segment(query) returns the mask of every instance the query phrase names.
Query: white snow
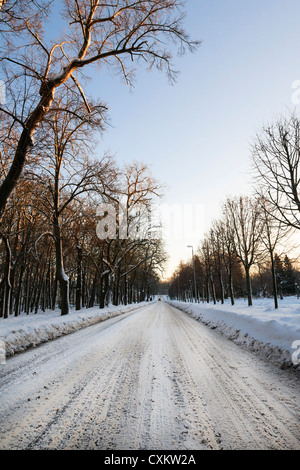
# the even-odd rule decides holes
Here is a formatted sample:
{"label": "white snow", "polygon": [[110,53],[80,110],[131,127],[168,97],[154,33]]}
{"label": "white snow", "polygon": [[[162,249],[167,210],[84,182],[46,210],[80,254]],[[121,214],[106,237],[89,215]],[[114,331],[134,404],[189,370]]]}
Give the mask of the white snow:
{"label": "white snow", "polygon": [[84,308],[78,311],[72,309],[68,315],[61,316],[59,309],[53,310],[47,310],[44,312],[32,313],[28,315],[22,314],[17,317],[10,317],[6,319],[0,318],[0,344],[5,345],[6,358],[20,352],[48,341],[102,321],[121,314],[141,307],[145,302],[137,304],[133,304],[125,306],[111,306],[101,309],[98,307],[88,308]]}
{"label": "white snow", "polygon": [[300,300],[295,297],[287,297],[279,301],[279,308],[275,310],[273,299],[253,299],[253,306],[249,307],[246,300],[242,299],[237,299],[234,306],[231,305],[230,300],[226,301],[223,305],[219,302],[215,305],[211,303],[196,303],[173,301],[168,301],[173,305],[192,315],[193,317],[209,326],[211,328],[215,328],[231,340],[261,354],[282,367],[287,367],[292,366],[299,367],[300,360],[300,349],[298,349],[300,344]]}
{"label": "white snow", "polygon": [[222,335],[166,302],[150,302],[145,306],[48,343],[44,346],[13,357],[0,370],[0,448],[4,450],[129,450],[192,450],[218,450],[299,449],[300,381],[294,370],[280,370]]}
{"label": "white snow", "polygon": [[[300,300],[295,297],[288,297],[279,301],[279,309],[275,310],[272,299],[254,299],[252,308],[247,306],[247,302],[242,299],[237,300],[233,307],[228,299],[224,304],[190,303],[166,300],[173,305],[190,314],[210,327],[215,328],[234,342],[259,353],[281,367],[299,367],[300,359]],[[72,310],[69,315],[61,316],[59,310],[42,312],[5,319],[0,319],[0,344],[5,344],[6,358],[32,347],[112,317],[140,307],[148,302],[143,303],[124,306],[110,306],[103,309],[95,307],[78,311]]]}

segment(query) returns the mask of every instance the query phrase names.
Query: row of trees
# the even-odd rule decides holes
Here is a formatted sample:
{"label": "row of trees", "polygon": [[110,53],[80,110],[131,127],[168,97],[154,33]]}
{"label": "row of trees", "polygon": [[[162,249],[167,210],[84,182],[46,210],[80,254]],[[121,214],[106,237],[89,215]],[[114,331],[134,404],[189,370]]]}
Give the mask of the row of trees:
{"label": "row of trees", "polygon": [[[36,142],[18,184],[11,194],[2,215],[0,236],[2,243],[0,249],[2,276],[0,287],[0,316],[6,318],[11,314],[17,315],[22,311],[29,312],[54,308],[59,303],[62,315],[68,314],[72,302],[78,310],[82,305],[90,307],[96,302],[102,307],[109,302],[116,304],[142,300],[153,293],[165,255],[161,242],[152,238],[147,232],[143,239],[141,207],[150,214],[153,199],[160,196],[162,186],[153,177],[145,164],[136,162],[120,167],[110,156],[98,157],[95,151],[98,136],[104,130],[106,110],[100,103],[89,102],[89,111],[83,105],[73,88],[64,90],[54,100],[52,109],[36,131]],[[8,116],[4,115],[1,124],[1,178],[5,179],[9,170],[18,138]],[[99,238],[98,224],[105,215],[103,211],[97,216],[97,206],[105,204],[115,209],[115,224],[117,226],[121,202],[126,213],[126,233],[120,237],[117,231],[111,236],[108,228]],[[130,229],[140,226],[139,234]]]}
{"label": "row of trees", "polygon": [[[298,247],[291,244],[291,235],[300,229],[300,179],[299,175],[300,163],[300,120],[294,113],[288,118],[280,118],[274,125],[265,127],[260,135],[257,135],[252,150],[252,159],[255,172],[255,182],[254,195],[229,198],[222,204],[221,218],[213,223],[211,228],[202,241],[193,262],[197,280],[197,293],[193,287],[194,277],[192,266],[181,264],[171,280],[169,293],[172,298],[198,298],[224,301],[225,296],[230,298],[233,305],[235,296],[247,295],[248,305],[252,305],[253,289],[258,294],[273,295],[275,308],[278,308],[278,295],[298,293],[299,274],[294,270],[288,255]],[[256,283],[253,288],[253,277]]]}
{"label": "row of trees", "polygon": [[[148,233],[141,235],[148,227],[140,212],[151,213],[151,201],[160,194],[160,186],[143,164],[134,163],[121,168],[108,156],[99,157],[95,152],[96,144],[107,125],[107,106],[87,95],[85,90],[91,67],[110,68],[121,75],[127,84],[131,84],[136,64],[140,62],[165,70],[172,81],[177,75],[173,68],[173,46],[168,49],[166,45],[170,41],[179,46],[179,52],[195,49],[199,43],[191,40],[183,27],[184,13],[181,0],[138,0],[130,3],[126,0],[102,2],[98,0],[41,0],[29,1],[3,0],[0,4],[0,30],[1,44],[0,61],[1,85],[5,83],[5,94],[1,88],[0,113],[0,316],[6,318],[11,314],[55,307],[58,299],[62,314],[68,314],[71,302],[79,308],[97,303],[102,307],[111,300],[116,304],[142,300],[153,293],[165,255],[162,243]],[[114,224],[103,209],[96,218],[98,204],[107,204],[114,209]],[[59,20],[59,31],[47,21],[53,13]],[[122,201],[122,215],[126,217],[126,234],[120,225]],[[107,217],[106,233],[99,235],[99,223],[102,227]],[[111,236],[110,222],[117,229]]]}
{"label": "row of trees", "polygon": [[[253,304],[252,295],[274,296],[275,307],[278,308],[278,297],[284,294],[295,294],[297,290],[297,283],[300,279],[300,275],[293,269],[292,262],[286,253],[286,246],[282,245],[283,232],[279,234],[277,226],[272,224],[270,218],[266,216],[261,200],[244,196],[229,199],[223,204],[222,213],[222,218],[214,222],[209,232],[201,242],[193,260],[189,263],[181,263],[171,279],[169,290],[170,297],[184,300],[211,301],[224,303],[225,299],[229,298],[233,306],[236,297],[247,297],[249,307]],[[194,284],[194,276],[196,280],[196,295]]]}
{"label": "row of trees", "polygon": [[[62,314],[68,314],[71,303],[78,309],[98,305],[102,308],[109,303],[116,305],[121,303],[125,304],[149,299],[156,292],[160,273],[166,257],[161,240],[145,236],[140,225],[145,222],[141,219],[140,210],[142,206],[149,206],[152,198],[158,187],[145,165],[135,162],[119,170],[112,159],[106,157],[96,165],[82,164],[80,173],[74,172],[79,179],[70,178],[70,172],[57,180],[58,174],[54,163],[52,179],[43,173],[24,172],[22,183],[14,192],[8,203],[2,222],[0,253],[1,271],[3,275],[0,287],[0,308],[1,316],[18,315],[22,312],[36,312],[40,309],[53,309],[59,304]],[[119,209],[120,195],[125,202],[128,215],[127,228],[131,235],[120,239],[117,232],[115,237],[99,236],[98,226],[101,223],[105,230],[109,230],[109,221],[106,210],[96,210],[109,200],[109,207]],[[93,180],[95,187],[91,190],[89,178]],[[105,178],[105,188],[101,184],[101,178]],[[111,179],[112,185],[107,184]],[[76,161],[74,156],[72,164]]]}

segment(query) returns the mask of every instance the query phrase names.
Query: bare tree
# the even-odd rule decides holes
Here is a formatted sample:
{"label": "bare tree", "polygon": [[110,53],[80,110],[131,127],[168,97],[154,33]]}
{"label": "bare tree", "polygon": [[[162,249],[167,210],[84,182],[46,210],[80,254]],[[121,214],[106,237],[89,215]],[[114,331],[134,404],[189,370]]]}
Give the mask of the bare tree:
{"label": "bare tree", "polygon": [[274,208],[270,209],[268,201],[267,202],[263,196],[259,198],[261,205],[261,213],[263,228],[261,239],[262,244],[267,253],[269,257],[271,268],[273,292],[275,309],[279,308],[278,307],[278,291],[276,271],[275,255],[278,251],[280,245],[288,240],[288,235],[292,234],[291,228],[286,226],[281,220],[280,218],[274,217]]}
{"label": "bare tree", "polygon": [[223,305],[225,296],[224,281],[224,273],[223,275],[224,267],[224,256],[223,258],[224,249],[222,241],[222,228],[219,223],[215,221],[212,225],[212,227],[209,232],[209,242],[211,246],[212,251],[212,255],[214,270],[219,281],[220,291],[220,296],[221,302]]}
{"label": "bare tree", "polygon": [[280,119],[274,124],[264,128],[261,134],[257,136],[252,149],[252,158],[256,176],[257,185],[257,192],[263,195],[264,199],[269,204],[264,208],[283,225],[300,230],[300,176],[299,172],[300,156],[300,122],[297,116],[293,114],[288,118],[284,118]]}
{"label": "bare tree", "polygon": [[199,254],[203,261],[205,276],[206,300],[209,304],[210,296],[210,290],[211,292],[214,304],[216,304],[216,299],[215,278],[216,274],[215,270],[213,249],[209,235],[206,235],[202,242],[199,250]]}
{"label": "bare tree", "polygon": [[70,222],[70,217],[79,217],[71,212],[67,218],[63,220],[64,215],[70,204],[82,194],[91,191],[101,192],[101,181],[106,178],[111,170],[111,161],[105,158],[100,161],[93,163],[86,153],[90,154],[92,149],[88,146],[93,142],[93,132],[102,130],[102,118],[99,114],[99,106],[90,106],[90,112],[86,112],[78,101],[71,102],[68,92],[65,97],[55,100],[55,105],[41,126],[40,135],[40,143],[37,147],[43,156],[40,174],[36,171],[33,177],[39,180],[44,189],[40,199],[45,211],[51,219],[56,257],[56,279],[60,286],[61,304],[61,315],[69,314],[69,280],[64,268],[63,243],[63,231],[62,226]]}
{"label": "bare tree", "polygon": [[245,271],[247,288],[248,305],[252,307],[252,291],[250,270],[256,260],[261,235],[263,228],[260,216],[260,212],[261,208],[259,200],[248,197],[242,196],[231,199],[227,199],[225,206],[231,219],[234,237],[234,245],[236,254],[243,266]]}
{"label": "bare tree", "polygon": [[222,207],[223,216],[221,220],[217,222],[217,229],[221,244],[222,248],[222,255],[224,266],[226,270],[228,279],[228,287],[231,303],[233,306],[235,302],[234,299],[233,276],[233,271],[237,264],[237,257],[235,248],[234,237],[234,228],[232,222],[232,218],[228,209],[228,207],[225,202]]}
{"label": "bare tree", "polygon": [[126,0],[102,2],[98,0],[65,0],[62,18],[66,26],[64,37],[48,39],[44,33],[45,19],[49,13],[51,2],[34,1],[16,2],[12,0],[6,0],[4,8],[0,9],[3,43],[0,64],[5,77],[8,91],[6,105],[2,105],[0,110],[11,118],[14,125],[18,127],[19,135],[12,163],[0,186],[0,214],[2,214],[9,196],[15,187],[22,173],[26,160],[34,144],[34,135],[40,123],[44,121],[52,106],[58,88],[72,81],[76,86],[85,106],[89,107],[78,75],[91,64],[117,67],[127,82],[130,82],[134,63],[138,60],[145,60],[149,67],[156,66],[161,69],[165,68],[172,79],[176,73],[172,68],[172,52],[163,48],[166,41],[172,40],[179,43],[181,54],[185,49],[194,50],[200,43],[191,40],[182,27],[184,18],[181,0],[138,0],[130,2]]}
{"label": "bare tree", "polygon": [[[115,240],[109,236],[105,238],[106,249],[104,246],[105,255],[103,260],[108,270],[108,290],[107,295],[111,295],[113,286],[115,287],[122,278],[135,270],[153,256],[150,249],[153,245],[151,231],[151,222],[149,219],[154,198],[160,198],[162,191],[162,184],[154,178],[149,169],[144,163],[134,161],[133,163],[127,164],[119,171],[119,186],[115,193],[108,194],[104,192],[111,204],[115,205],[116,227]],[[104,230],[106,220],[103,218],[101,222],[102,228],[101,232],[102,236],[106,234]],[[114,303],[118,303],[115,298]],[[129,270],[127,265],[130,265]]]}

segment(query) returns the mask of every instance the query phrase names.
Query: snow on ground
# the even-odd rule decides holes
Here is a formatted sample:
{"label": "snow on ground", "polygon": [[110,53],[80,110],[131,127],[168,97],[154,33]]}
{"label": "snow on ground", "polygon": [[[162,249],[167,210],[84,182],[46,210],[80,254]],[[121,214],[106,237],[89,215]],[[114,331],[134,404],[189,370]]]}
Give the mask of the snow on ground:
{"label": "snow on ground", "polygon": [[32,313],[28,315],[22,314],[17,317],[10,317],[6,319],[0,319],[0,347],[5,348],[6,358],[27,349],[38,345],[75,331],[129,311],[139,308],[147,302],[143,302],[139,304],[133,304],[125,306],[111,306],[101,309],[99,307],[87,308],[83,308],[78,311],[71,309],[68,315],[61,316],[59,309],[55,310],[48,310],[44,312]]}
{"label": "snow on ground", "polygon": [[231,340],[263,355],[264,357],[282,367],[293,367],[300,368],[300,300],[295,297],[289,297],[279,300],[279,308],[275,310],[273,299],[253,299],[253,307],[248,307],[246,299],[237,299],[233,307],[228,299],[223,305],[219,302],[215,305],[211,303],[194,303],[174,301],[168,301],[173,305],[190,314],[195,318],[203,322],[211,328],[215,328]]}
{"label": "snow on ground", "polygon": [[183,455],[188,450],[300,450],[299,418],[300,414],[300,378],[290,370],[281,370],[201,323],[166,302],[149,302],[146,306],[110,319],[48,343],[41,347],[13,357],[0,370],[1,393],[0,406],[0,450],[101,450],[118,451],[143,450],[180,451]]}
{"label": "snow on ground", "polygon": [[[279,309],[275,310],[272,299],[254,299],[252,308],[247,306],[247,302],[239,298],[233,307],[228,299],[224,304],[188,303],[168,300],[166,296],[168,302],[196,318],[212,328],[216,328],[223,334],[234,342],[259,353],[281,367],[288,367],[292,366],[300,369],[300,300],[295,297],[289,297],[279,301]],[[0,349],[4,347],[6,356],[8,357],[32,347],[110,318],[140,307],[148,302],[123,306],[110,306],[103,309],[95,307],[78,311],[72,310],[69,315],[61,316],[59,310],[42,312],[5,319],[0,319]]]}

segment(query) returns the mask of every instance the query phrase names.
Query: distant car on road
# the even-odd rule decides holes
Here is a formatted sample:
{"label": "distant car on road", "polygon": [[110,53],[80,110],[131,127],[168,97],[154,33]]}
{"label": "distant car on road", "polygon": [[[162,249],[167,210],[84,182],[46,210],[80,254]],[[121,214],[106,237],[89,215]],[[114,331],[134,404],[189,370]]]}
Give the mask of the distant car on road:
{"label": "distant car on road", "polygon": [[161,299],[162,298],[158,297],[158,301],[161,301]]}

